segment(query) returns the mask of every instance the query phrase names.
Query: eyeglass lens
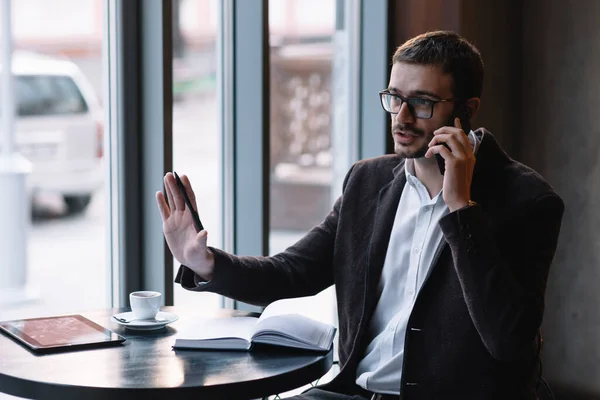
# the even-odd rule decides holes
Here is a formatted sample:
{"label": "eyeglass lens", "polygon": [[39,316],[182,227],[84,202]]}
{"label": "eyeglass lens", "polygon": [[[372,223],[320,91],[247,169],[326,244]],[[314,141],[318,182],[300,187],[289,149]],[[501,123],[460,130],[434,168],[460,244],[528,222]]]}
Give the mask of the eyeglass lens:
{"label": "eyeglass lens", "polygon": [[412,115],[418,118],[431,118],[433,102],[426,99],[416,98],[409,98],[403,99],[398,95],[383,93],[382,96],[382,102],[386,111],[393,113],[398,113],[404,101],[406,101]]}

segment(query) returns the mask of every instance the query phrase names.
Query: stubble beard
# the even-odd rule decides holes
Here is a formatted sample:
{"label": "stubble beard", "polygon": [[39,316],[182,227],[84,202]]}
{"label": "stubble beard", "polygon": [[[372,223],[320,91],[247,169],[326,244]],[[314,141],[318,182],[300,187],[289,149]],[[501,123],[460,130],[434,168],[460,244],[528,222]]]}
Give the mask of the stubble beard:
{"label": "stubble beard", "polygon": [[428,145],[434,137],[433,132],[426,133],[422,130],[416,129],[408,129],[399,125],[392,126],[392,136],[394,131],[400,130],[418,135],[417,140],[423,140],[421,147],[413,150],[409,146],[403,145],[399,143],[394,142],[394,150],[396,154],[404,158],[423,158],[430,147]]}

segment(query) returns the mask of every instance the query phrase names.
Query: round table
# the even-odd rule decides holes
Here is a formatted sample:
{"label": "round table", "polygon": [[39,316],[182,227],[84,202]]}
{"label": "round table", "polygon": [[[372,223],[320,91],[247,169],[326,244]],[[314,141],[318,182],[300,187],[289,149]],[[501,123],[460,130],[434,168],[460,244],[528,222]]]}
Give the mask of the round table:
{"label": "round table", "polygon": [[248,316],[245,312],[222,310],[208,313],[174,307],[163,307],[162,310],[172,312],[179,316],[179,320],[158,331],[141,332],[128,330],[111,320],[112,315],[129,309],[111,309],[81,314],[99,324],[125,337],[126,341],[119,346],[44,355],[37,355],[4,334],[0,334],[0,392],[22,397],[37,399],[108,399],[112,400],[137,398],[160,399],[241,399],[258,398],[300,387],[323,376],[332,366],[332,350],[326,353],[307,352],[269,346],[257,347],[251,351],[173,350],[172,346],[177,328],[196,317],[217,316]]}

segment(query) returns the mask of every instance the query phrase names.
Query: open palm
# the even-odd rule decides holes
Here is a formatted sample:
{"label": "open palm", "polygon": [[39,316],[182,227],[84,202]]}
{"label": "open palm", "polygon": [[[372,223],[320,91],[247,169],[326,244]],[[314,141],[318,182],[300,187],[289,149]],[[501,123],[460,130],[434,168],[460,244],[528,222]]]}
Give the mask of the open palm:
{"label": "open palm", "polygon": [[[179,262],[189,267],[201,276],[206,274],[209,270],[207,248],[207,232],[204,230],[200,232],[196,232],[192,216],[190,210],[187,210],[184,198],[179,189],[172,173],[167,173],[164,178],[164,183],[167,200],[162,192],[156,192],[156,199],[163,223],[163,231],[167,244],[173,255]],[[196,208],[196,199],[187,176],[183,175],[181,179],[191,203],[194,208]]]}

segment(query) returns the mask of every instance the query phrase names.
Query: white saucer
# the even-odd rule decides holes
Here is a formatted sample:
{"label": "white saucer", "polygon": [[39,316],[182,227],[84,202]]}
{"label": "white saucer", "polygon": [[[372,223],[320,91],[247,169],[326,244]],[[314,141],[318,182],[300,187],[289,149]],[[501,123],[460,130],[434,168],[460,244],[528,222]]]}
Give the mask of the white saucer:
{"label": "white saucer", "polygon": [[159,311],[156,316],[157,321],[140,320],[136,320],[129,322],[125,323],[117,320],[114,317],[122,318],[127,320],[134,319],[134,315],[133,312],[126,312],[113,315],[112,321],[128,329],[141,331],[156,330],[164,328],[166,325],[175,321],[179,318],[177,315],[169,312]]}

